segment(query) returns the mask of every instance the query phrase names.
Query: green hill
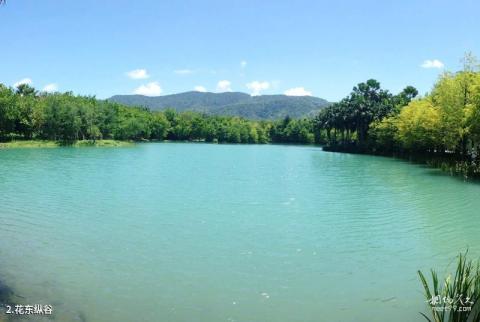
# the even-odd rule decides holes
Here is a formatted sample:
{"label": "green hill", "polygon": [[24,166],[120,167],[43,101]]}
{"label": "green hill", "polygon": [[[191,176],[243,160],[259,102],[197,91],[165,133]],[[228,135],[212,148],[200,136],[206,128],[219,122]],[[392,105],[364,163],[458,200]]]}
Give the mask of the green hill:
{"label": "green hill", "polygon": [[153,97],[138,95],[115,95],[108,100],[132,106],[143,106],[153,110],[160,110],[172,108],[178,111],[184,111],[188,110],[204,112],[208,114],[240,116],[245,118],[254,119],[277,119],[282,118],[288,115],[293,118],[298,118],[313,115],[323,108],[331,104],[323,99],[310,96],[263,95],[259,96],[252,96],[248,94],[239,92],[212,93],[192,92],[183,93]]}

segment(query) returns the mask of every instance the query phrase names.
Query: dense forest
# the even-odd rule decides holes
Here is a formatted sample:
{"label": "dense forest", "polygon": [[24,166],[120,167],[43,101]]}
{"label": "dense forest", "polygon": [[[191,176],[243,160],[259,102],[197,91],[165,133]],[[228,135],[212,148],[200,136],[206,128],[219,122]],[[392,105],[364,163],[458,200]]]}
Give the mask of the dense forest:
{"label": "dense forest", "polygon": [[295,143],[314,143],[313,119],[292,119],[288,117],[278,121],[255,121],[233,116],[214,116],[192,111],[178,112],[172,109],[161,111],[151,111],[147,108],[130,107],[117,103],[86,96],[77,96],[70,93],[46,93],[38,92],[29,85],[23,84],[14,89],[0,84],[0,141],[23,140],[55,140],[66,144],[79,140],[96,140],[105,139],[128,140],[181,140],[238,143],[267,143],[272,142]]}
{"label": "dense forest", "polygon": [[409,156],[420,156],[434,165],[444,167],[454,172],[478,176],[480,172],[478,150],[480,143],[480,68],[475,56],[468,54],[463,58],[463,69],[455,73],[446,72],[441,75],[430,93],[420,98],[414,99],[418,93],[416,89],[409,86],[396,96],[382,89],[376,80],[370,80],[355,87],[350,95],[320,112],[315,121],[315,127],[325,135],[327,150]]}

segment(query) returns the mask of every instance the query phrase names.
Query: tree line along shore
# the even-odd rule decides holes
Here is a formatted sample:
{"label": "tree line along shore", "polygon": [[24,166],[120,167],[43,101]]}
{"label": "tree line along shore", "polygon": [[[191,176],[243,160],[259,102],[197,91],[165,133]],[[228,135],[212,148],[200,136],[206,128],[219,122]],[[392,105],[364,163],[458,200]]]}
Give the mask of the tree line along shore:
{"label": "tree line along shore", "polygon": [[41,93],[25,83],[15,88],[10,88],[0,84],[0,142],[19,142],[23,140],[34,141],[53,141],[64,145],[86,140],[94,142],[101,140],[130,141],[162,140],[183,141],[199,141],[227,143],[315,143],[313,119],[292,119],[288,117],[280,121],[257,121],[231,116],[214,116],[196,112],[185,112],[179,113],[172,109],[161,111],[154,111],[141,107],[131,107],[105,100],[99,100],[94,97],[75,95],[71,92],[61,93]]}
{"label": "tree line along shore", "polygon": [[410,85],[396,95],[382,88],[378,81],[371,79],[357,85],[347,97],[323,109],[314,117],[295,119],[288,117],[277,121],[253,120],[231,116],[217,116],[196,112],[177,112],[172,109],[154,111],[141,107],[131,107],[90,96],[82,96],[71,93],[51,93],[39,92],[25,83],[13,88],[0,84],[0,147],[17,147],[72,145],[120,146],[125,145],[125,141],[198,141],[222,143],[277,143],[322,144],[325,150],[333,151],[403,156],[413,157],[450,171],[468,176],[479,176],[480,172],[478,149],[480,142],[480,67],[474,55],[466,54],[463,60],[463,69],[457,72],[443,72],[429,93],[419,97],[416,89]]}
{"label": "tree line along shore", "polygon": [[480,136],[480,66],[478,60],[471,54],[466,54],[462,60],[463,68],[456,72],[445,72],[441,74],[430,92],[421,97],[417,97],[418,93],[413,87],[408,87],[398,95],[394,96],[382,89],[377,81],[370,80],[355,87],[350,95],[320,112],[315,121],[316,127],[323,130],[326,135],[326,150],[399,156],[412,158],[466,177],[480,177],[480,158],[479,154]]}

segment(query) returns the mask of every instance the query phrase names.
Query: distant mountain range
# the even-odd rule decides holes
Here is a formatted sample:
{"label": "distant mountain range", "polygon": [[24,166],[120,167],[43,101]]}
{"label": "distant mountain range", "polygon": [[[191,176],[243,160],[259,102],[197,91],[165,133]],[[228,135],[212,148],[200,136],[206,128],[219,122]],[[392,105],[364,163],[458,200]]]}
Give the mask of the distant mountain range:
{"label": "distant mountain range", "polygon": [[183,93],[152,97],[140,95],[115,95],[108,100],[131,106],[141,106],[146,107],[152,110],[163,110],[168,108],[172,108],[178,111],[195,111],[204,112],[208,114],[238,116],[251,119],[278,119],[283,118],[288,115],[293,118],[300,118],[314,115],[321,109],[329,105],[329,102],[320,98],[309,96],[264,95],[258,96],[252,96],[248,94],[239,92],[212,93],[191,91]]}

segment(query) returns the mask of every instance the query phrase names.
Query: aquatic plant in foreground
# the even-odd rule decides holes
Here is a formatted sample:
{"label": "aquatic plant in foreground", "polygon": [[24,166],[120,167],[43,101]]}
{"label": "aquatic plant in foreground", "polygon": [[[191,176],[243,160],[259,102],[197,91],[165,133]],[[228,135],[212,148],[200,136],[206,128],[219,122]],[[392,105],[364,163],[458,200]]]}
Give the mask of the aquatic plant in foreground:
{"label": "aquatic plant in foreground", "polygon": [[425,276],[419,269],[418,273],[421,281],[424,288],[427,301],[431,311],[431,318],[422,313],[426,320],[432,322],[480,322],[480,261],[475,263],[471,260],[467,260],[467,251],[466,253],[458,255],[458,261],[455,276],[449,275],[445,278],[444,282],[440,284],[437,273],[432,268],[431,273],[432,283],[429,285]]}

